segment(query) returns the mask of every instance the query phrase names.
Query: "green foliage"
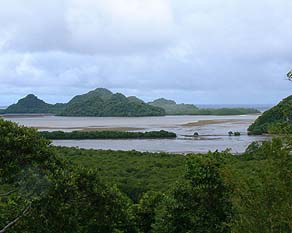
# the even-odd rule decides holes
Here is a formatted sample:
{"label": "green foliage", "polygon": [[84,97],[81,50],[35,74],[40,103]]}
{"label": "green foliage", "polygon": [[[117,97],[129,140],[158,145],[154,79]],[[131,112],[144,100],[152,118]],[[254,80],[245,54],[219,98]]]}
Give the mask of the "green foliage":
{"label": "green foliage", "polygon": [[39,99],[35,96],[31,94],[24,98],[19,100],[17,104],[14,104],[8,107],[4,112],[7,113],[49,113],[51,108],[52,108],[52,105],[48,104],[43,101]]}
{"label": "green foliage", "polygon": [[268,125],[268,129],[267,130],[269,134],[284,135],[288,135],[292,133],[292,125],[287,122],[273,122]]}
{"label": "green foliage", "polygon": [[152,106],[140,101],[133,101],[133,98],[127,98],[123,95],[119,93],[114,94],[109,91],[105,89],[97,89],[86,94],[74,97],[66,106],[66,108],[58,115],[67,116],[91,116],[106,117],[110,116],[123,117],[127,117],[154,116],[158,116],[165,115],[165,111],[161,108],[156,107]]}
{"label": "green foliage", "polygon": [[100,117],[131,117],[154,116],[175,115],[238,115],[255,113],[259,113],[257,109],[235,108],[209,109],[198,109],[195,105],[189,104],[177,104],[174,101],[161,98],[149,103],[148,104],[134,96],[127,97],[119,93],[114,94],[108,90],[103,88],[98,88],[85,94],[76,96],[67,103],[63,104],[58,103],[54,105],[45,103],[44,101],[31,94],[20,100],[17,103],[10,106],[5,110],[1,110],[0,113],[13,114],[27,114],[46,113],[63,116],[77,116]]}
{"label": "green foliage", "polygon": [[[265,112],[250,126],[248,130],[250,134],[259,135],[265,133],[269,133],[269,131],[272,133],[279,132],[284,131],[284,133],[288,130],[292,129],[291,124],[292,126],[292,96],[289,96],[280,102],[280,103],[269,110]],[[283,129],[280,128],[283,127]]]}
{"label": "green foliage", "polygon": [[92,232],[157,233],[213,232],[252,233],[292,233],[292,154],[292,138],[282,137],[261,143],[252,143],[244,154],[235,156],[228,151],[209,153],[205,155],[177,155],[162,153],[143,153],[135,151],[110,151],[84,150],[76,148],[63,148],[50,146],[50,142],[39,135],[36,130],[18,126],[14,123],[0,119],[0,230],[7,226],[6,232],[43,233],[69,233],[73,232],[88,233]]}
{"label": "green foliage", "polygon": [[162,204],[161,209],[158,213],[155,225],[154,226],[155,232],[165,232],[169,233],[174,232],[212,232],[217,233],[222,232],[231,232],[229,225],[233,212],[231,197],[232,190],[225,184],[221,174],[220,168],[221,164],[214,155],[210,153],[209,155],[198,155],[189,157],[187,161],[187,169],[184,182],[177,184],[170,197]]}
{"label": "green foliage", "polygon": [[55,149],[57,154],[71,161],[76,164],[81,165],[87,168],[92,168],[98,170],[102,180],[111,184],[117,184],[118,188],[125,193],[136,203],[137,203],[144,193],[150,191],[156,191],[167,192],[177,180],[182,178],[184,171],[185,157],[180,155],[161,153],[153,153],[133,151],[89,150],[75,148],[57,147]]}
{"label": "green foliage", "polygon": [[54,182],[47,192],[45,197],[33,203],[32,210],[14,228],[14,232],[82,232],[86,233],[120,232],[136,232],[133,223],[134,217],[131,213],[131,203],[128,198],[124,195],[114,186],[111,187],[101,182],[96,171],[77,168],[77,169],[57,171],[54,175]]}
{"label": "green foliage", "polygon": [[[136,216],[136,226],[143,232],[226,232],[230,231],[238,233],[253,232],[291,232],[292,228],[290,224],[292,220],[291,203],[290,193],[292,192],[292,157],[288,154],[292,151],[291,140],[275,139],[271,142],[252,143],[248,148],[245,154],[235,157],[227,152],[204,155],[192,155],[187,156],[133,152],[84,150],[64,148],[55,149],[76,163],[84,166],[97,168],[103,180],[118,184],[122,191],[131,196],[134,201],[139,203],[133,208]],[[184,177],[183,167],[187,158],[187,170]]]}
{"label": "green foliage", "polygon": [[135,96],[130,96],[128,97],[127,97],[130,102],[134,102],[142,104],[145,103],[144,101],[140,99]]}
{"label": "green foliage", "polygon": [[165,115],[164,109],[147,104],[135,97],[131,97],[127,98],[123,95],[118,93],[114,94],[107,89],[99,88],[95,90],[83,95],[76,96],[66,104],[56,104],[54,105],[48,104],[33,95],[29,95],[23,99],[19,100],[17,104],[14,104],[8,107],[3,113],[21,113],[25,114],[32,113],[47,113],[64,116],[90,116],[99,117],[130,117],[153,116],[161,116]]}
{"label": "green foliage", "polygon": [[153,226],[155,222],[157,208],[162,204],[165,197],[166,197],[163,193],[150,191],[143,195],[139,202],[135,207],[135,214],[137,222],[140,232],[146,233],[150,233],[153,232]]}
{"label": "green foliage", "polygon": [[229,174],[226,178],[226,182],[233,186],[236,191],[233,195],[233,204],[237,214],[233,219],[232,228],[234,232],[272,232],[276,233],[281,232],[292,232],[292,210],[291,212],[292,201],[291,197],[292,185],[291,179],[292,175],[292,158],[290,154],[292,148],[291,140],[277,138],[269,142],[265,142],[261,144],[255,143],[249,147],[247,152],[238,159],[236,163],[228,164]]}
{"label": "green foliage", "polygon": [[252,114],[256,114],[260,113],[260,111],[256,109],[250,108],[221,108],[217,109],[199,109],[195,115],[239,115]]}
{"label": "green foliage", "polygon": [[198,109],[196,106],[189,104],[178,104],[174,101],[170,100],[167,100],[163,98],[161,98],[149,103],[149,104],[154,106],[163,108],[165,110],[167,115],[191,115],[196,114],[196,113]]}
{"label": "green foliage", "polygon": [[161,98],[149,103],[151,105],[163,108],[166,112],[167,115],[239,115],[250,114],[261,113],[258,110],[250,108],[231,108],[209,109],[200,109],[194,105],[190,104],[178,104],[174,101]]}
{"label": "green foliage", "polygon": [[131,201],[114,186],[109,186],[101,181],[97,172],[93,170],[75,167],[56,156],[53,148],[48,146],[49,142],[39,136],[36,130],[23,127],[19,127],[14,123],[0,119],[0,229],[9,228],[9,232],[69,232],[135,232],[135,228],[132,223],[133,217],[130,210],[131,206]]}
{"label": "green foliage", "polygon": [[52,155],[50,150],[48,146],[50,142],[44,138],[40,137],[35,129],[23,127],[19,127],[17,124],[0,119],[0,159],[1,163],[0,174],[0,184],[5,183],[15,182],[18,178],[23,170],[36,169],[41,168],[45,171],[49,169],[53,169],[52,165],[56,162],[56,158]]}
{"label": "green foliage", "polygon": [[161,131],[139,132],[134,132],[112,131],[91,131],[87,132],[83,131],[77,131],[69,132],[57,131],[49,132],[47,131],[39,132],[40,136],[47,139],[60,140],[79,139],[77,140],[84,139],[150,139],[161,138],[175,138],[177,134],[168,131],[160,130]]}
{"label": "green foliage", "polygon": [[239,132],[234,132],[234,136],[241,136],[241,133]]}

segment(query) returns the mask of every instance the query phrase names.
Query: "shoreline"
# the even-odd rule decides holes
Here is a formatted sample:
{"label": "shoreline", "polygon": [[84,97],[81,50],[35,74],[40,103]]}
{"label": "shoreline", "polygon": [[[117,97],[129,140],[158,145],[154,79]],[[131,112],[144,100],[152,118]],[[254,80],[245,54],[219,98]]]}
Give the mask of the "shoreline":
{"label": "shoreline", "polygon": [[200,120],[195,122],[191,122],[183,124],[182,124],[179,126],[185,127],[202,126],[212,125],[216,124],[233,123],[240,123],[238,124],[246,122],[249,120],[232,119],[226,119],[222,120],[218,119],[220,120]]}
{"label": "shoreline", "polygon": [[260,113],[240,114],[219,115],[217,114],[179,114],[175,115],[171,114],[162,115],[152,116],[153,115],[147,116],[132,116],[134,117],[128,116],[81,116],[61,116],[48,113],[22,113],[16,114],[18,113],[13,113],[9,114],[0,114],[0,117],[5,118],[21,118],[40,117],[55,117],[74,118],[141,118],[146,117],[144,118],[153,117],[162,117],[181,116],[192,116],[196,117],[201,116],[212,116],[225,117],[244,116],[258,116],[262,115]]}

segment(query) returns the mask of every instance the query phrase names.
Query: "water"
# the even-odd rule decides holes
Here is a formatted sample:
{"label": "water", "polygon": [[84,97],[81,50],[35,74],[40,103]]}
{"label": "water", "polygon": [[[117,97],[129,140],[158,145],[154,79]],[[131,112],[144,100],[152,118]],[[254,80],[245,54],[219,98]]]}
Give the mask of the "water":
{"label": "water", "polygon": [[276,104],[240,104],[224,104],[226,105],[218,104],[200,104],[195,106],[204,109],[208,108],[212,109],[227,108],[251,108],[256,109],[262,112],[263,112],[273,107]]}
{"label": "water", "polygon": [[[266,140],[268,137],[258,136],[248,136],[246,132],[248,127],[259,115],[243,115],[241,116],[174,116],[152,117],[127,118],[123,117],[110,117],[106,118],[100,117],[67,117],[45,116],[11,116],[6,119],[11,120],[21,125],[38,128],[40,130],[46,130],[50,131],[59,130],[67,131],[78,130],[117,130],[140,131],[165,130],[177,133],[177,139],[147,139],[139,140],[135,139],[109,140],[57,140],[53,141],[53,145],[62,146],[77,147],[89,149],[135,150],[141,151],[160,152],[183,153],[200,152],[205,153],[209,151],[222,150],[230,147],[234,153],[242,153],[251,142]],[[228,131],[240,131],[241,137],[228,137]],[[191,136],[197,131],[201,137],[196,138]]]}

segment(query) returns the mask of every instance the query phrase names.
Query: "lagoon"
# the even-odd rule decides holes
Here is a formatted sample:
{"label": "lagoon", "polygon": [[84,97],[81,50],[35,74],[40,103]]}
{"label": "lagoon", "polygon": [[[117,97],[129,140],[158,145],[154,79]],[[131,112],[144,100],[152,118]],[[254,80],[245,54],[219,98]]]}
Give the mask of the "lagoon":
{"label": "lagoon", "polygon": [[[42,131],[51,131],[60,130],[64,131],[83,130],[111,130],[134,131],[147,131],[164,130],[174,132],[179,136],[175,139],[152,139],[92,140],[54,140],[52,145],[61,146],[78,147],[88,149],[133,150],[155,152],[186,153],[205,153],[209,151],[222,150],[230,148],[233,153],[242,153],[251,142],[267,140],[267,136],[247,136],[247,127],[259,116],[257,115],[227,116],[173,116],[151,117],[63,117],[43,115],[13,115],[11,116],[4,116],[4,119],[13,121],[21,125],[37,128]],[[231,137],[227,135],[229,131],[237,131],[241,133],[241,137]],[[200,137],[193,137],[191,136],[197,131]]]}

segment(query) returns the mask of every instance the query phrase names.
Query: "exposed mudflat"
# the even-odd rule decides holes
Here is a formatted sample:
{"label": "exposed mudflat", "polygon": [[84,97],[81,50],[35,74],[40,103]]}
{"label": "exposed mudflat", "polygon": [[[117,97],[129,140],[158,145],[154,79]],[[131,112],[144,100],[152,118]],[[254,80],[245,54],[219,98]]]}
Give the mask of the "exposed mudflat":
{"label": "exposed mudflat", "polygon": [[[45,115],[11,115],[9,116],[4,116],[5,119],[17,122],[18,124],[36,128],[42,131],[57,131],[55,130],[70,131],[78,130],[85,131],[142,131],[165,130],[174,132],[178,135],[178,139],[157,139],[153,140],[149,139],[133,140],[129,139],[117,140],[57,140],[52,142],[55,145],[96,149],[129,150],[149,151],[154,152],[189,153],[205,153],[209,151],[224,150],[230,147],[234,153],[242,153],[251,142],[256,141],[260,141],[270,139],[266,136],[247,136],[247,127],[259,116],[257,115],[227,116],[175,116],[153,117],[135,117],[131,118],[123,117],[60,117]],[[229,131],[237,131],[241,133],[241,137],[231,137],[227,135]],[[192,137],[196,131],[200,137]]]}

